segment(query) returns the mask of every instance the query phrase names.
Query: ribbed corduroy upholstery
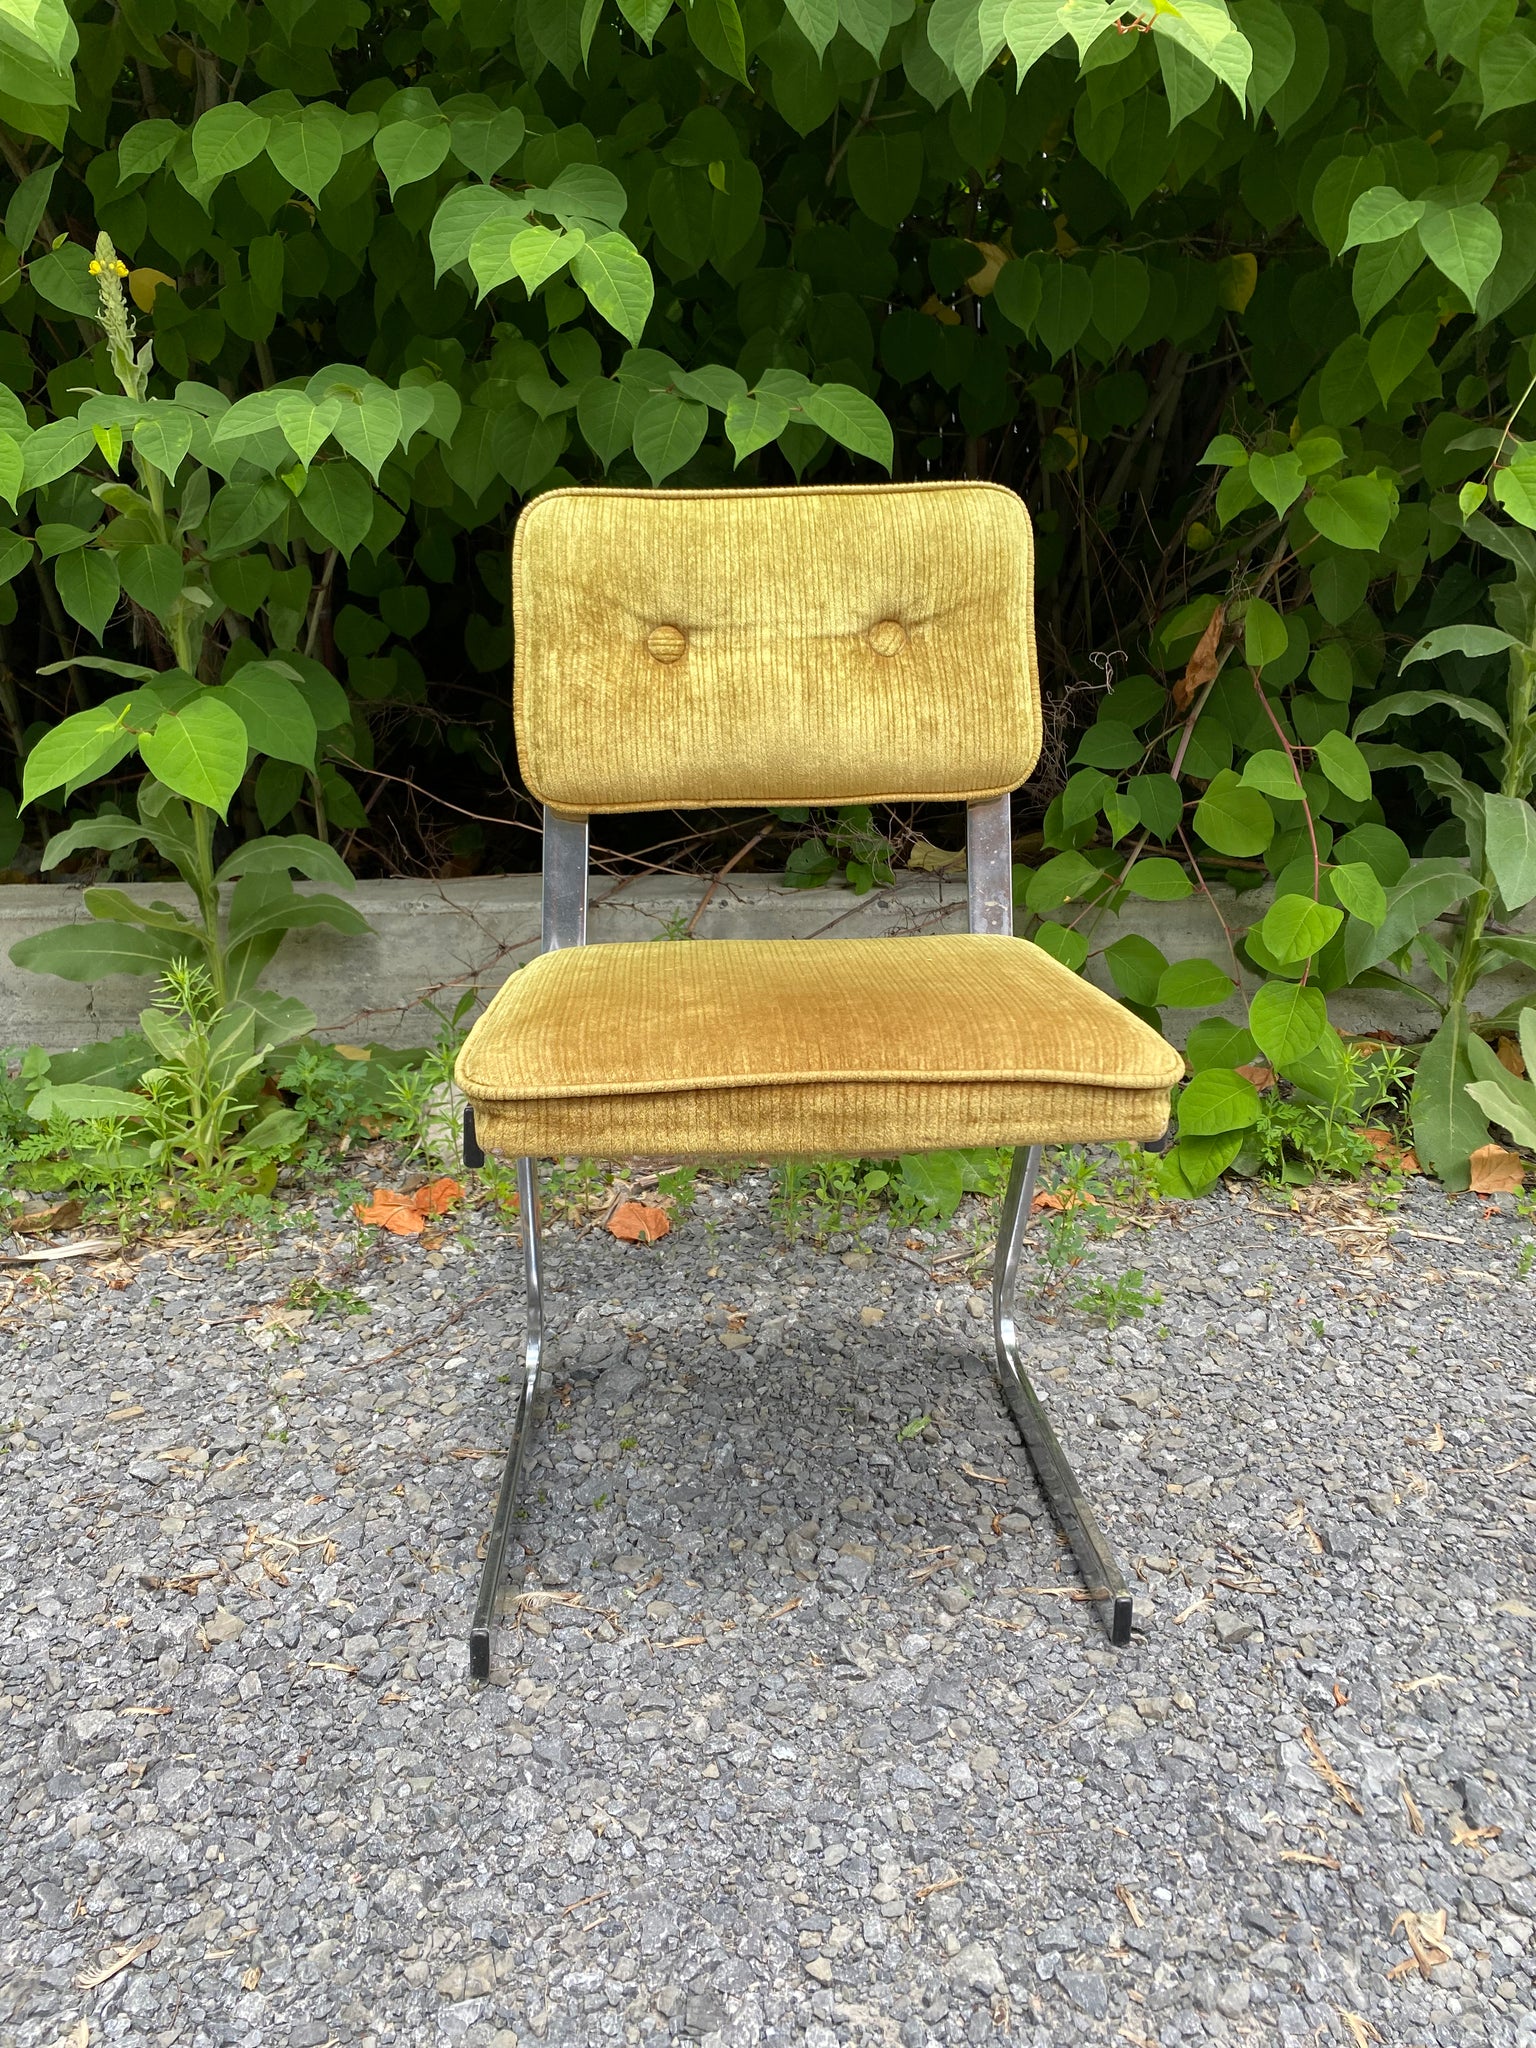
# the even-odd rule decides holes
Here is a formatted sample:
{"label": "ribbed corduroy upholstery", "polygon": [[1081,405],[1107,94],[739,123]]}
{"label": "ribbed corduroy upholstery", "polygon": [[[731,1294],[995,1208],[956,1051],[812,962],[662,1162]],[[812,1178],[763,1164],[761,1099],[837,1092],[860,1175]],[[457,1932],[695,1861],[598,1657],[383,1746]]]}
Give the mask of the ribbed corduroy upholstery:
{"label": "ribbed corduroy upholstery", "polygon": [[506,982],[460,1054],[458,1084],[474,1104],[480,1142],[495,1151],[536,1156],[811,1156],[1150,1137],[1167,1127],[1170,1088],[1183,1069],[1178,1054],[1125,1009],[1024,940],[959,935],[912,939],[610,944],[544,954]]}
{"label": "ribbed corduroy upholstery", "polygon": [[553,490],[537,498],[520,517],[513,549],[514,705],[520,768],[533,795],[563,812],[608,812],[696,805],[819,804],[994,796],[1019,786],[1033,769],[1041,745],[1034,645],[1032,537],[1022,500],[1000,486],[947,484],[722,491]]}

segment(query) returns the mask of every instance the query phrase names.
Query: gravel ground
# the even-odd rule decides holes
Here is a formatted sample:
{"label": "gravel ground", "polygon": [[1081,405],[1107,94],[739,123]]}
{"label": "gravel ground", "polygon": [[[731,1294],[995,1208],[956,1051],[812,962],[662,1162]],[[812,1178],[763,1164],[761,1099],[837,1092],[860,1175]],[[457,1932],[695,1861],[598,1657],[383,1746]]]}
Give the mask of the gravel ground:
{"label": "gravel ground", "polygon": [[[1118,1655],[1096,1633],[993,1391],[980,1298],[913,1232],[787,1248],[770,1234],[761,1179],[716,1187],[658,1248],[552,1233],[553,1368],[489,1687],[467,1685],[466,1633],[521,1337],[517,1244],[489,1212],[415,1242],[320,1226],[264,1249],[189,1244],[15,1288],[0,1278],[0,1427],[9,1426],[0,1529],[0,2042],[28,2048],[128,2040],[296,2048],[345,2043],[950,2043],[1536,2043],[1532,1670],[1536,1295],[1519,1255],[1531,1232],[1507,1207],[1415,1189],[1370,1258],[1342,1203],[1297,1221],[1274,1195],[1220,1194],[1105,1245],[1100,1271],[1142,1266],[1164,1301],[1112,1335],[1071,1309],[1039,1324],[1034,1370],[1137,1589],[1141,1631]],[[296,1316],[281,1306],[314,1276],[362,1297]]]}

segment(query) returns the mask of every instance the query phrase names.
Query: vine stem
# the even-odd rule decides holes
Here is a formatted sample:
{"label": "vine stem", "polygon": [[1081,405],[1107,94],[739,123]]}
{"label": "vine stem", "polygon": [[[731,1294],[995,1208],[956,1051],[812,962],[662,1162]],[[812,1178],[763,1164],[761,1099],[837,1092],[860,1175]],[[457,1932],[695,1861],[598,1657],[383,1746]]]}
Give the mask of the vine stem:
{"label": "vine stem", "polygon": [[[1262,686],[1262,668],[1253,670],[1253,684],[1255,692],[1279,739],[1294,778],[1306,821],[1314,868],[1314,901],[1320,901],[1321,861],[1314,821],[1306,795],[1295,752],[1287,739]],[[1310,956],[1302,971],[1299,984],[1305,987],[1310,971],[1311,961]]]}

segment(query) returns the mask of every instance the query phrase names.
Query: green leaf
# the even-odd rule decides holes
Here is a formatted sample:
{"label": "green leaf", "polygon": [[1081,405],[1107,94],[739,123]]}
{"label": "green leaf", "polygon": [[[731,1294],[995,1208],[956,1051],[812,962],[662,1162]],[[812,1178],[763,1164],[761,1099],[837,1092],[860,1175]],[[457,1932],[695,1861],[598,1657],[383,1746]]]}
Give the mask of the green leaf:
{"label": "green leaf", "polygon": [[92,982],[113,974],[157,975],[192,949],[173,933],[93,920],[52,929],[17,942],[9,950],[13,964],[33,972],[48,973],[72,982]]}
{"label": "green leaf", "polygon": [[1470,1028],[1464,1007],[1456,1005],[1419,1056],[1411,1099],[1414,1148],[1418,1158],[1453,1191],[1468,1187],[1470,1154],[1490,1139],[1486,1118],[1467,1090],[1477,1079],[1468,1050]]}
{"label": "green leaf", "polygon": [[303,694],[277,662],[257,661],[248,662],[222,685],[219,698],[237,713],[244,724],[249,746],[258,753],[313,769],[317,742],[315,721]]}
{"label": "green leaf", "polygon": [[273,410],[276,423],[300,463],[307,468],[336,425],[342,411],[342,398],[333,395],[318,403],[305,393],[283,392],[277,395]]}
{"label": "green leaf", "polygon": [[747,80],[745,39],[741,18],[735,0],[685,0],[684,10],[690,39],[706,60],[718,70],[746,84]]}
{"label": "green leaf", "polygon": [[[1285,624],[1279,613],[1263,598],[1254,598],[1248,602],[1244,616],[1245,658],[1249,666],[1261,670],[1267,663],[1280,660],[1287,652],[1288,638]],[[1250,461],[1249,472],[1251,478],[1254,464]]]}
{"label": "green leaf", "polygon": [[755,391],[730,401],[725,416],[725,431],[735,453],[737,465],[758,449],[776,440],[791,418],[788,400],[772,392]]}
{"label": "green leaf", "polygon": [[1305,960],[1319,952],[1343,922],[1343,911],[1302,894],[1288,894],[1276,898],[1258,926],[1258,938],[1276,962],[1289,963]]}
{"label": "green leaf", "polygon": [[274,120],[267,143],[267,155],[278,175],[318,204],[325,189],[340,168],[344,151],[338,128],[321,106],[308,106]]}
{"label": "green leaf", "polygon": [[835,0],[787,0],[787,10],[797,26],[815,51],[818,61],[838,29],[838,9]]}
{"label": "green leaf", "polygon": [[1343,731],[1334,730],[1323,733],[1315,748],[1316,759],[1331,783],[1347,797],[1362,802],[1368,800],[1372,793],[1371,773],[1358,746]]}
{"label": "green leaf", "polygon": [[1420,661],[1441,659],[1446,653],[1459,653],[1472,658],[1479,658],[1520,647],[1522,643],[1510,634],[1493,627],[1469,624],[1462,624],[1439,628],[1422,637],[1401,660],[1403,668]]}
{"label": "green leaf", "polygon": [[1483,94],[1482,121],[1511,107],[1527,105],[1536,99],[1536,43],[1527,30],[1512,28],[1488,41],[1482,48],[1477,65],[1479,83]]}
{"label": "green leaf", "polygon": [[1047,920],[1039,925],[1031,936],[1031,942],[1072,971],[1079,972],[1087,960],[1088,948],[1086,937],[1075,929]]}
{"label": "green leaf", "polygon": [[1244,785],[1263,791],[1266,795],[1286,801],[1297,801],[1303,793],[1290,758],[1278,749],[1263,749],[1251,755],[1244,766],[1241,778]]}
{"label": "green leaf", "polygon": [[311,468],[299,501],[307,519],[348,561],[367,535],[373,522],[374,495],[362,473],[348,462],[328,462]]}
{"label": "green leaf", "polygon": [[588,241],[572,261],[572,276],[596,312],[637,347],[654,301],[654,285],[649,266],[630,241],[620,233],[610,231]]}
{"label": "green leaf", "polygon": [[1260,1096],[1251,1081],[1229,1069],[1209,1068],[1193,1075],[1176,1099],[1179,1138],[1215,1136],[1248,1128],[1258,1121],[1261,1111]]}
{"label": "green leaf", "polygon": [[1103,957],[1119,992],[1129,1001],[1150,1007],[1155,1003],[1160,982],[1169,969],[1163,952],[1141,934],[1125,934],[1105,948]]}
{"label": "green leaf", "polygon": [[66,611],[100,642],[120,596],[119,570],[110,555],[92,547],[81,547],[59,556],[53,564],[53,574],[59,598]]}
{"label": "green leaf", "polygon": [[1402,384],[1424,359],[1438,331],[1438,314],[1432,309],[1421,312],[1401,314],[1383,322],[1370,339],[1367,359],[1371,375],[1384,402]]}
{"label": "green leaf", "polygon": [[1088,271],[1063,260],[1046,262],[1043,273],[1040,303],[1035,320],[1035,333],[1054,361],[1073,348],[1086,330],[1092,317],[1093,293]]}
{"label": "green leaf", "polygon": [[269,118],[236,101],[210,108],[197,119],[192,131],[191,146],[199,180],[212,184],[252,163],[267,145],[272,125]]}
{"label": "green leaf", "polygon": [[72,1121],[115,1120],[144,1116],[150,1106],[144,1096],[102,1085],[45,1083],[28,1102],[28,1116],[40,1123],[47,1123],[56,1118]]}
{"label": "green leaf", "polygon": [[[23,769],[23,806],[56,787],[78,783],[112,767],[136,745],[136,735],[129,725],[132,700],[122,696],[103,705],[71,715],[43,734],[27,754]],[[148,702],[150,716],[158,715],[159,701],[140,692],[140,702]]]}
{"label": "green leaf", "polygon": [[248,842],[226,858],[216,872],[215,881],[224,882],[248,873],[267,872],[298,873],[309,879],[334,883],[346,887],[354,886],[354,878],[339,854],[331,847],[309,835],[291,834],[278,837],[262,837]]}
{"label": "green leaf", "polygon": [[448,122],[439,114],[435,117],[418,115],[382,122],[373,139],[373,151],[393,199],[399,190],[433,175],[447,158],[452,138]]}
{"label": "green leaf", "polygon": [[634,419],[645,397],[644,391],[634,381],[598,377],[583,386],[577,403],[577,421],[584,438],[606,468],[621,453],[630,447]]}
{"label": "green leaf", "polygon": [[893,436],[889,421],[874,401],[851,385],[832,383],[811,388],[800,401],[804,415],[839,443],[873,460],[889,471],[893,460]]}
{"label": "green leaf", "polygon": [[670,392],[658,392],[646,398],[636,414],[633,431],[633,450],[655,486],[689,462],[703,441],[708,425],[708,409],[703,405],[687,401]]}
{"label": "green leaf", "polygon": [[94,818],[81,821],[48,839],[40,864],[43,872],[48,871],[76,852],[85,849],[116,851],[142,841],[146,835],[144,826],[138,821],[114,812],[105,812]]}
{"label": "green leaf", "polygon": [[[1507,736],[1504,721],[1495,710],[1478,699],[1440,690],[1419,690],[1396,693],[1372,702],[1357,715],[1353,732],[1357,739],[1395,717],[1410,718],[1429,708],[1443,708],[1490,731],[1502,742]],[[1416,649],[1403,663],[1419,658]]]}
{"label": "green leaf", "polygon": [[163,624],[183,592],[183,557],[180,549],[166,543],[131,544],[118,550],[115,559],[123,590],[132,601]]}
{"label": "green leaf", "polygon": [[1352,923],[1345,935],[1345,964],[1351,980],[1403,950],[1447,910],[1464,900],[1476,883],[1462,862],[1445,859],[1422,859],[1414,862],[1400,881],[1386,889],[1386,914],[1374,930],[1362,923]]}
{"label": "green leaf", "polygon": [[1261,497],[1283,516],[1306,488],[1307,473],[1299,456],[1292,450],[1278,455],[1255,454],[1248,460],[1247,471],[1249,480]]}
{"label": "green leaf", "polygon": [[1269,804],[1259,791],[1245,786],[1231,769],[1223,769],[1212,780],[1194,812],[1194,825],[1201,838],[1217,852],[1240,858],[1261,854],[1274,835],[1275,819]]}
{"label": "green leaf", "polygon": [[186,409],[157,401],[151,404],[132,429],[132,439],[135,452],[170,481],[174,481],[180,466],[190,449],[197,423],[195,415]]}
{"label": "green leaf", "polygon": [[1119,250],[1109,250],[1099,256],[1093,267],[1090,282],[1093,325],[1114,350],[1119,348],[1140,324],[1150,300],[1151,284],[1147,268],[1140,258]]}
{"label": "green leaf", "polygon": [[1379,926],[1386,914],[1386,897],[1383,885],[1371,867],[1364,861],[1339,863],[1329,871],[1329,881],[1336,899],[1351,916],[1356,917],[1373,928]]}
{"label": "green leaf", "polygon": [[515,106],[501,108],[483,95],[468,95],[449,103],[445,110],[449,118],[452,153],[464,167],[487,184],[508,163],[521,146],[527,129],[524,114]]}
{"label": "green leaf", "polygon": [[1185,1057],[1191,1074],[1213,1067],[1233,1067],[1249,1064],[1258,1057],[1258,1046],[1247,1029],[1219,1018],[1203,1020],[1192,1027],[1186,1040]]}
{"label": "green leaf", "polygon": [[1378,475],[1337,479],[1323,477],[1316,482],[1307,503],[1307,516],[1318,533],[1342,547],[1376,552],[1380,548],[1396,511],[1396,492]]}
{"label": "green leaf", "polygon": [[1256,992],[1249,1006],[1249,1030],[1254,1043],[1273,1067],[1280,1068],[1306,1056],[1317,1046],[1329,1024],[1325,1000],[1316,988],[1277,980],[1266,984]]}
{"label": "green leaf", "polygon": [[1234,993],[1234,982],[1214,963],[1206,958],[1173,962],[1159,978],[1153,1000],[1154,1007],[1185,1008],[1207,1008],[1225,1004]]}
{"label": "green leaf", "polygon": [[917,133],[874,129],[855,134],[845,158],[852,194],[861,212],[882,227],[896,229],[908,217],[916,203],[923,172],[923,143]]}
{"label": "green leaf", "polygon": [[67,243],[36,258],[27,268],[26,276],[38,296],[47,303],[77,317],[93,319],[99,315],[100,299],[97,285],[89,270],[91,259],[89,252],[76,243]]}
{"label": "green leaf", "polygon": [[1520,798],[1490,793],[1484,797],[1486,860],[1505,910],[1515,912],[1536,897],[1536,813],[1529,802]]}
{"label": "green leaf", "polygon": [[140,741],[140,751],[150,772],[168,788],[189,801],[205,805],[223,817],[247,767],[248,743],[245,725],[235,710],[212,689],[203,691],[177,711],[166,713]]}
{"label": "green leaf", "polygon": [[1040,262],[1027,257],[1010,259],[1001,269],[994,283],[992,303],[999,312],[1025,335],[1032,335],[1042,298],[1042,270]]}
{"label": "green leaf", "polygon": [[1474,305],[1483,284],[1497,264],[1502,247],[1502,232],[1496,216],[1483,205],[1471,205],[1429,209],[1418,223],[1418,233],[1427,256],[1450,282],[1460,288],[1470,305]]}
{"label": "green leaf", "polygon": [[231,897],[228,930],[230,947],[242,946],[274,933],[326,925],[346,935],[359,935],[370,930],[365,919],[353,906],[325,893],[300,895],[294,888],[285,869],[275,866],[250,869],[238,879]]}
{"label": "green leaf", "polygon": [[1127,876],[1125,887],[1129,893],[1151,901],[1178,901],[1192,895],[1194,886],[1188,875],[1178,862],[1164,855],[1137,859]]}
{"label": "green leaf", "polygon": [[956,1212],[964,1192],[964,1173],[962,1155],[952,1152],[901,1155],[900,1163],[904,1185],[918,1200],[934,1210],[940,1219],[946,1219]]}
{"label": "green leaf", "polygon": [[1347,231],[1340,253],[1360,244],[1376,244],[1395,240],[1416,227],[1426,211],[1426,203],[1418,200],[1407,200],[1394,186],[1376,186],[1359,194],[1351,208]]}

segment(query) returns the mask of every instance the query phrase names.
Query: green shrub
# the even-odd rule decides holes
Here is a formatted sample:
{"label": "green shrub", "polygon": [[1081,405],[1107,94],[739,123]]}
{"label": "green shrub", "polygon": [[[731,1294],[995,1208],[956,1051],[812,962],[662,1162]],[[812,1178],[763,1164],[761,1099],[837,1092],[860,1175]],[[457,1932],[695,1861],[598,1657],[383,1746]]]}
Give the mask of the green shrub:
{"label": "green shrub", "polygon": [[[429,7],[162,0],[0,0],[0,135],[13,176],[0,271],[0,493],[16,515],[0,542],[0,714],[24,795],[64,830],[53,846],[182,868],[199,907],[193,930],[94,902],[118,949],[90,971],[141,971],[184,957],[233,974],[241,900],[262,899],[263,951],[307,898],[288,881],[334,840],[365,853],[380,794],[432,761],[479,785],[507,764],[505,542],[519,501],[548,485],[987,475],[1020,489],[1037,515],[1040,635],[1047,685],[1112,680],[1089,726],[1053,734],[1042,862],[1018,878],[1039,942],[1081,966],[1117,903],[1273,878],[1274,905],[1193,968],[1121,939],[1104,956],[1125,998],[1148,1015],[1253,995],[1247,1029],[1200,1023],[1168,1184],[1196,1190],[1238,1155],[1259,1111],[1239,1067],[1263,1052],[1305,1096],[1332,1101],[1343,1051],[1320,998],[1345,984],[1404,986],[1414,953],[1434,980],[1414,1100],[1419,1154],[1456,1184],[1488,1127],[1472,1039],[1486,971],[1536,956],[1507,920],[1535,895],[1536,585],[1536,191],[1524,152],[1536,93],[1536,31],[1527,0],[1449,7],[1440,0],[1186,0],[1141,16],[1088,0],[691,0],[437,0]],[[844,823],[796,871],[869,882],[879,831]],[[118,250],[139,333],[111,308]],[[264,841],[259,886],[227,853]],[[102,703],[99,658],[134,664]],[[0,858],[20,837],[4,797]]]}

